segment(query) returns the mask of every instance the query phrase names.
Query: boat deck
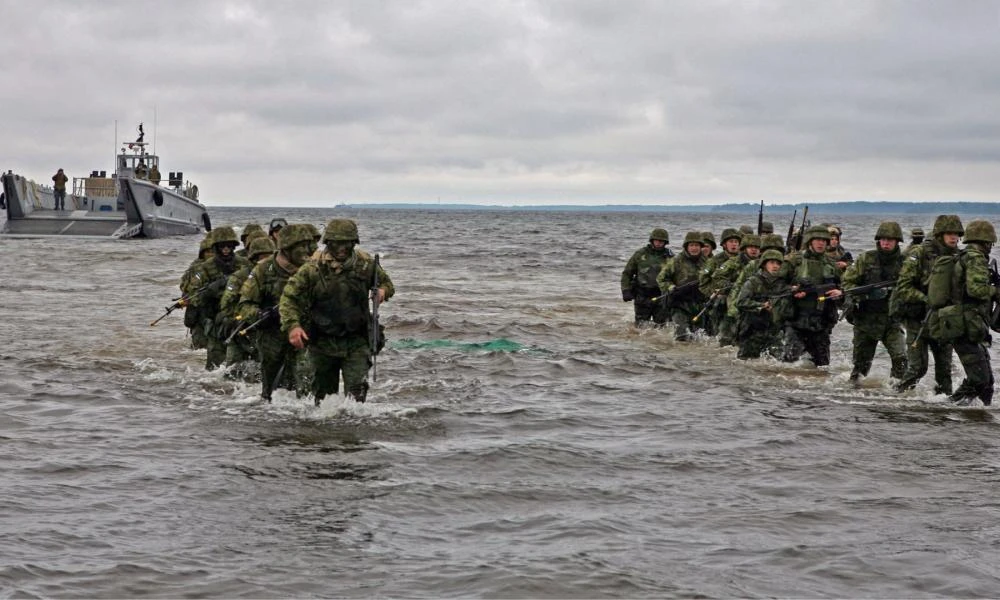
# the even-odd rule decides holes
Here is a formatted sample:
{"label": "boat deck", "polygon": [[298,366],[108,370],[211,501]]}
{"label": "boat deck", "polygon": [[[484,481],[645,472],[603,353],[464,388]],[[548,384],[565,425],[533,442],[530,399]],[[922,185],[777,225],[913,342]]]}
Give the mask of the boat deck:
{"label": "boat deck", "polygon": [[22,218],[7,221],[7,234],[14,235],[61,235],[112,236],[125,222],[125,213],[99,213],[77,210],[56,211],[52,210],[38,210]]}

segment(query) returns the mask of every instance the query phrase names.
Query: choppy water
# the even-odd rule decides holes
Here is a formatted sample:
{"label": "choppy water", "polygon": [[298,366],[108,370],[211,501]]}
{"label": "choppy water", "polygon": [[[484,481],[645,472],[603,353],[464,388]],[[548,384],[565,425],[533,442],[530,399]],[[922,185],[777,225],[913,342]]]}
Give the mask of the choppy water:
{"label": "choppy water", "polygon": [[[926,378],[914,393],[899,397],[887,389],[888,357],[880,348],[872,375],[860,392],[849,388],[850,326],[837,327],[831,368],[742,360],[706,341],[679,346],[668,331],[636,331],[618,291],[621,268],[653,226],[666,226],[677,243],[687,228],[715,230],[756,216],[350,210],[360,225],[364,248],[380,252],[399,292],[382,310],[390,338],[367,405],[331,398],[319,407],[279,391],[272,406],[258,403],[258,389],[203,370],[203,353],[189,350],[179,313],[148,327],[176,293],[177,280],[196,252],[196,238],[120,242],[73,239],[2,239],[0,382],[0,597],[788,597],[999,597],[1000,511],[996,412],[944,408]],[[876,218],[847,219],[844,245],[855,252],[871,247]],[[215,224],[266,223],[276,213],[260,209],[214,210]],[[283,216],[322,224],[334,210],[292,210]],[[929,227],[931,218],[907,217],[901,223]]]}

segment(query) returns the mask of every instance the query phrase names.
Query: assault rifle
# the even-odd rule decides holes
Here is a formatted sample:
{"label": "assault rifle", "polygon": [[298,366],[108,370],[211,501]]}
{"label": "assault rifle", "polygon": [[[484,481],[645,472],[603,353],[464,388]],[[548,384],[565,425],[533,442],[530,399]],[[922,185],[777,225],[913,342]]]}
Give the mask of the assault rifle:
{"label": "assault rifle", "polygon": [[918,348],[918,343],[924,332],[928,324],[931,315],[934,309],[928,309],[923,320],[922,320],[920,329],[918,331],[911,345],[912,348]]}
{"label": "assault rifle", "polygon": [[757,233],[758,237],[763,235],[762,228],[763,230],[764,210],[764,200],[761,200],[760,205],[758,216]]}
{"label": "assault rifle", "polygon": [[697,289],[699,282],[697,279],[674,287],[672,290],[660,296],[652,298],[650,302],[655,303],[660,302],[669,303],[672,298],[680,297],[687,293],[693,289]]}
{"label": "assault rifle", "polygon": [[827,284],[804,285],[805,286],[796,285],[787,291],[779,294],[767,296],[771,299],[776,299],[793,296],[800,292],[804,292],[808,295],[816,295],[819,302],[825,301],[827,293],[835,289],[840,289],[840,283],[825,283]]}
{"label": "assault rifle", "polygon": [[805,231],[809,224],[808,217],[808,206],[806,206],[803,213],[802,220],[797,232],[794,230],[795,220],[794,212],[792,221],[790,224],[788,236],[786,239],[786,253],[801,250],[802,243]]}
{"label": "assault rifle", "polygon": [[374,258],[373,281],[372,287],[370,293],[372,305],[371,314],[370,347],[372,355],[372,378],[373,382],[377,380],[377,355],[380,343],[379,314],[379,308],[380,304],[379,295],[380,284],[379,277],[380,264],[379,259],[379,255],[375,254]]}
{"label": "assault rifle", "polygon": [[[875,290],[893,288],[896,282],[895,280],[887,280],[880,282],[859,286],[847,289],[843,291],[844,295],[848,297],[866,294]],[[853,324],[853,322],[855,308],[854,304],[847,303],[839,319],[846,319]]]}
{"label": "assault rifle", "polygon": [[717,303],[719,298],[725,296],[730,291],[734,284],[730,283],[712,293],[708,300],[700,311],[692,318],[692,322],[698,322],[705,313],[713,306]]}
{"label": "assault rifle", "polygon": [[818,301],[822,302],[826,300],[829,292],[835,289],[841,289],[843,296],[851,296],[865,294],[878,289],[883,289],[893,287],[896,282],[894,279],[855,287],[843,290],[838,283],[819,284],[796,287],[786,292],[773,296],[769,296],[773,299],[784,297],[792,296],[800,292],[806,292],[807,295],[814,294],[818,296]]}
{"label": "assault rifle", "polygon": [[226,338],[225,343],[229,345],[237,335],[241,336],[245,336],[251,331],[264,324],[278,314],[278,306],[273,306],[260,312],[257,320],[250,324],[243,327],[239,327],[231,334]]}
{"label": "assault rifle", "polygon": [[165,307],[165,313],[149,324],[151,327],[155,326],[162,320],[169,315],[175,310],[189,306],[193,300],[210,291],[217,291],[225,286],[228,276],[223,276],[199,288],[194,292],[190,294],[185,294],[180,297],[172,299],[173,304],[169,307]]}
{"label": "assault rifle", "polygon": [[788,254],[794,249],[792,240],[795,232],[795,225],[797,213],[797,209],[794,209],[792,217],[790,221],[787,234],[785,238],[786,246],[785,253]]}

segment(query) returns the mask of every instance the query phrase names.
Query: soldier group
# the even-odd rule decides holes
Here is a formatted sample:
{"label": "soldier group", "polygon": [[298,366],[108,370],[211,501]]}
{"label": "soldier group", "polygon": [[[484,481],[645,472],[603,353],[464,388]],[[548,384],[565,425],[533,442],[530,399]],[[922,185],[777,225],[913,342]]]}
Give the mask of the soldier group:
{"label": "soldier group", "polygon": [[[337,393],[342,373],[345,393],[360,403],[365,401],[368,389],[367,374],[384,342],[383,332],[373,316],[379,304],[393,296],[394,286],[376,258],[360,249],[357,223],[347,219],[331,219],[322,234],[312,224],[289,224],[283,219],[273,219],[266,234],[259,224],[245,225],[239,238],[232,227],[219,227],[207,234],[200,246],[199,256],[186,271],[180,285],[183,294],[172,308],[185,308],[185,324],[190,332],[193,347],[206,349],[206,370],[226,365],[230,376],[252,378],[259,372],[262,397],[270,402],[274,388],[285,388],[312,395],[317,406],[326,395]],[[255,363],[260,369],[247,368]]]}
{"label": "soldier group", "polygon": [[[830,364],[830,335],[841,318],[853,325],[853,368],[849,379],[856,385],[869,373],[877,345],[881,342],[889,354],[894,388],[899,392],[913,388],[928,371],[928,350],[935,359],[935,393],[948,394],[955,405],[968,405],[978,398],[985,405],[991,405],[994,381],[989,357],[990,329],[1000,332],[1000,277],[987,261],[997,236],[991,222],[974,220],[965,229],[956,215],[939,215],[928,240],[920,227],[911,231],[912,243],[903,251],[903,231],[897,222],[882,222],[875,233],[875,248],[864,252],[856,259],[839,244],[842,231],[834,225],[803,226],[786,245],[770,223],[760,221],[756,235],[750,226],[724,229],[719,240],[722,249],[718,253],[713,233],[688,231],[676,256],[668,247],[669,235],[663,228],[652,229],[648,245],[633,253],[621,276],[622,299],[634,303],[635,325],[673,325],[675,340],[691,341],[696,331],[718,339],[721,346],[736,345],[739,359],[757,358],[765,353],[790,363],[808,354],[817,367]],[[953,350],[965,369],[965,380],[953,390],[951,375]],[[964,249],[958,246],[964,235]]]}

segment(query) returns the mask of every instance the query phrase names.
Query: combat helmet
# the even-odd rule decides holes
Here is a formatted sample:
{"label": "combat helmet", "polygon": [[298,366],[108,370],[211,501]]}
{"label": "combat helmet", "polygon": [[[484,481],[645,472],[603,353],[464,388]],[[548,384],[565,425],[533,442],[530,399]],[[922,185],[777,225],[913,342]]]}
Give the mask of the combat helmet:
{"label": "combat helmet", "polygon": [[242,237],[243,244],[248,248],[254,239],[265,238],[271,239],[267,235],[263,230],[264,229],[258,227],[258,229],[252,231]]}
{"label": "combat helmet", "polygon": [[739,231],[741,236],[754,233],[754,228],[748,225],[743,225],[739,227]]}
{"label": "combat helmet", "polygon": [[894,239],[900,242],[904,241],[902,230],[899,224],[893,221],[885,221],[880,224],[874,238],[877,241],[883,239]]}
{"label": "combat helmet", "polygon": [[816,225],[808,228],[805,232],[803,242],[803,246],[808,246],[813,239],[822,239],[829,242],[831,238],[828,227],[820,225]]}
{"label": "combat helmet", "polygon": [[270,238],[261,230],[261,235],[254,237],[250,243],[247,250],[248,257],[255,261],[259,260],[261,255],[269,255],[274,253],[275,249],[274,245]]}
{"label": "combat helmet", "polygon": [[769,249],[762,253],[759,259],[759,263],[762,268],[767,261],[775,260],[780,263],[784,263],[784,257],[781,251],[776,249]]}
{"label": "combat helmet", "polygon": [[295,223],[287,226],[283,228],[281,233],[278,237],[279,242],[278,245],[280,250],[285,251],[300,243],[305,241],[310,242],[314,242],[313,234],[309,227],[304,224],[299,224]]}
{"label": "combat helmet", "polygon": [[669,244],[669,237],[668,233],[665,229],[661,228],[654,228],[650,234],[649,239],[650,243],[654,240],[662,240],[665,244]]}
{"label": "combat helmet", "polygon": [[717,246],[715,238],[713,233],[709,231],[706,231],[702,233],[703,245],[709,246],[714,250]]}
{"label": "combat helmet", "polygon": [[925,235],[923,228],[919,227],[913,227],[910,232],[911,237],[916,238],[920,238],[922,239]]}
{"label": "combat helmet", "polygon": [[932,231],[932,236],[936,237],[948,233],[953,233],[960,236],[964,235],[964,230],[960,218],[956,215],[939,215],[935,220]]}
{"label": "combat helmet", "polygon": [[245,226],[241,232],[240,237],[241,242],[245,244],[249,244],[249,239],[251,234],[258,232],[266,235],[262,227],[255,223],[250,223]]}
{"label": "combat helmet", "polygon": [[356,224],[353,220],[341,218],[336,218],[329,221],[325,228],[322,240],[325,244],[332,241],[352,241],[359,244],[358,230]]}
{"label": "combat helmet", "polygon": [[760,248],[762,243],[760,236],[753,234],[747,234],[741,239],[740,250],[744,250],[748,247],[752,246]]}
{"label": "combat helmet", "polygon": [[233,228],[229,226],[226,226],[217,228],[212,231],[212,246],[228,243],[235,245],[239,245],[239,240]]}
{"label": "combat helmet", "polygon": [[761,240],[761,250],[766,252],[768,250],[772,249],[782,251],[785,249],[784,242],[781,235],[772,233],[770,234],[765,234]]}
{"label": "combat helmet", "polygon": [[725,228],[722,232],[720,238],[720,243],[724,244],[727,240],[732,239],[741,239],[742,235],[738,229],[732,228]]}
{"label": "combat helmet", "polygon": [[993,244],[997,242],[997,239],[994,227],[990,222],[983,220],[975,220],[970,222],[965,231],[964,238],[965,243],[974,242]]}
{"label": "combat helmet", "polygon": [[685,236],[683,243],[685,247],[690,243],[696,243],[703,246],[703,237],[701,232],[695,231],[689,231]]}
{"label": "combat helmet", "polygon": [[761,221],[761,235],[774,233],[774,227],[773,222],[767,221]]}
{"label": "combat helmet", "polygon": [[305,224],[305,225],[313,235],[313,240],[318,243],[321,239],[321,234],[314,224],[309,223]]}

